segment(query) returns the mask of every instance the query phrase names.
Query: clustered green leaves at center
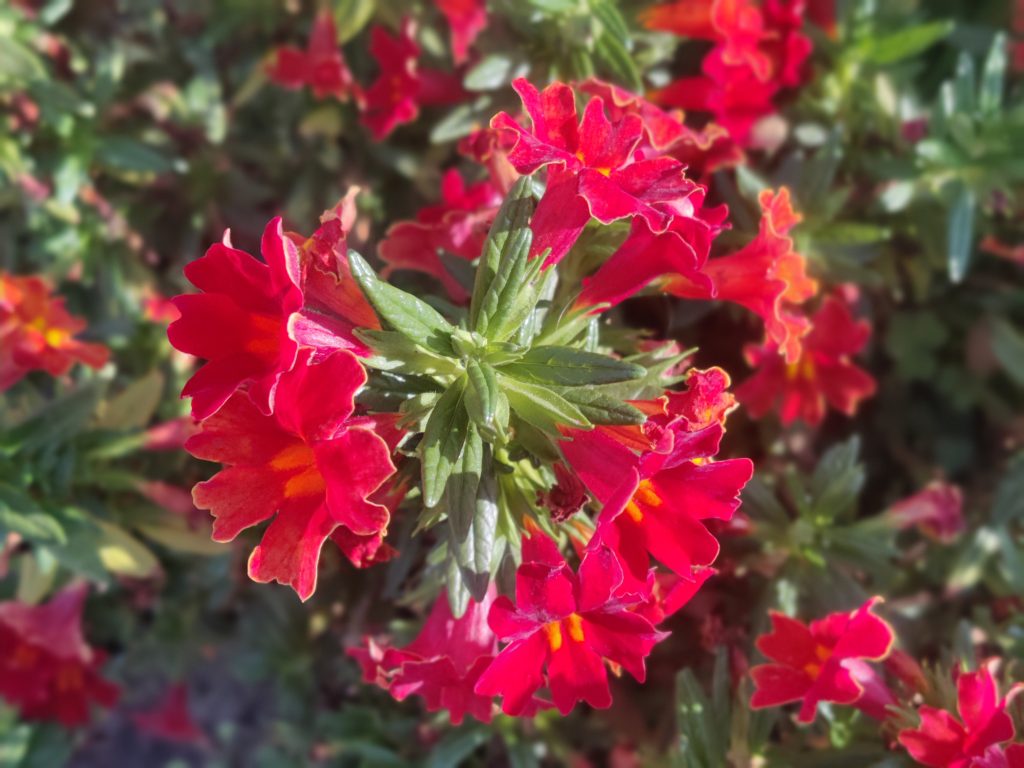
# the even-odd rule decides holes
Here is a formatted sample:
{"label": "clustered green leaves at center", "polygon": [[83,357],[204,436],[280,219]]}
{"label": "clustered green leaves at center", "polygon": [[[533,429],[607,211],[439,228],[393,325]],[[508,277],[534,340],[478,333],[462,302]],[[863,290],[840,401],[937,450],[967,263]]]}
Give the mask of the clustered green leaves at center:
{"label": "clustered green leaves at center", "polygon": [[[532,457],[556,458],[561,428],[590,429],[595,424],[641,424],[644,415],[619,399],[601,392],[599,386],[643,378],[646,368],[586,349],[586,334],[556,333],[562,324],[581,322],[578,313],[555,313],[549,303],[558,269],[544,266],[545,254],[530,257],[532,234],[529,224],[535,205],[529,178],[523,178],[511,189],[494,222],[479,259],[470,306],[453,324],[428,303],[377,278],[367,262],[354,252],[349,254],[352,273],[386,329],[358,333],[375,354],[367,363],[380,370],[401,373],[406,381],[427,379],[437,387],[408,389],[401,409],[408,425],[418,425],[423,434],[416,450],[421,460],[424,515],[421,527],[448,518],[449,595],[456,614],[469,594],[480,600],[505,546],[496,547],[500,529],[516,529],[497,525],[504,508],[498,474],[515,474],[517,463]],[[544,343],[548,337],[576,339],[576,345],[567,346]],[[466,589],[455,589],[451,577]]]}

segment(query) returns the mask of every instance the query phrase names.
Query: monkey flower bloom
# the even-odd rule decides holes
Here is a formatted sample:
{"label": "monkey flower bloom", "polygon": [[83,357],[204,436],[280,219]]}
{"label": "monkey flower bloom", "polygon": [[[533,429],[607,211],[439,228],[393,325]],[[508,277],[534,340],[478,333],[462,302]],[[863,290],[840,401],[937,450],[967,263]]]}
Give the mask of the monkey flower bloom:
{"label": "monkey flower bloom", "polygon": [[924,705],[919,710],[921,722],[918,728],[899,731],[898,741],[918,763],[933,768],[987,768],[998,763],[986,762],[988,751],[992,746],[1012,739],[1014,735],[1013,722],[1006,710],[1012,698],[1024,689],[1024,684],[1014,685],[1005,697],[1000,698],[995,680],[989,667],[983,665],[977,672],[960,674],[957,678],[957,708],[959,719],[947,711]]}
{"label": "monkey flower bloom", "polygon": [[224,542],[233,540],[240,531],[274,517],[249,560],[249,577],[258,582],[276,581],[292,586],[304,601],[315,591],[320,550],[329,536],[357,565],[365,540],[382,541],[389,521],[388,508],[368,498],[395,472],[388,443],[363,420],[353,417],[355,393],[365,384],[367,374],[353,354],[341,350],[318,364],[309,365],[310,351],[304,351],[292,370],[281,376],[274,415],[264,415],[241,392],[233,396],[222,409],[204,422],[199,433],[188,440],[186,447],[194,456],[228,465],[211,479],[196,486],[193,493],[196,506],[214,514],[213,539]]}
{"label": "monkey flower bloom", "polygon": [[885,514],[885,519],[900,530],[916,525],[922,533],[940,542],[949,543],[955,540],[966,527],[962,509],[963,505],[962,491],[958,486],[941,481],[933,481],[917,493],[892,505]]}
{"label": "monkey flower bloom", "polygon": [[523,539],[523,559],[516,576],[517,605],[504,596],[497,597],[489,613],[489,625],[500,638],[508,642],[477,682],[476,693],[487,696],[501,695],[503,712],[514,716],[525,713],[535,693],[546,681],[555,705],[564,716],[581,700],[598,709],[612,705],[605,662],[624,668],[641,683],[646,675],[644,660],[655,644],[666,636],[632,608],[638,603],[615,596],[624,575],[613,552],[603,545],[588,546],[577,574],[571,571],[553,541],[538,531]]}
{"label": "monkey flower bloom", "polygon": [[854,321],[845,300],[837,296],[829,296],[812,319],[813,328],[804,340],[799,358],[788,365],[773,342],[758,346],[749,346],[745,352],[748,362],[758,370],[738,388],[737,395],[753,417],[760,417],[769,411],[781,400],[779,415],[783,424],[789,424],[799,418],[813,427],[823,420],[827,404],[848,415],[854,414],[861,400],[874,394],[876,388],[875,379],[852,363],[850,357],[863,349],[870,335],[870,327],[866,321]]}
{"label": "monkey flower bloom", "polygon": [[606,224],[618,219],[641,217],[655,233],[665,231],[675,214],[691,215],[693,206],[686,200],[699,187],[685,175],[685,167],[670,157],[636,158],[637,151],[644,134],[644,120],[639,114],[622,112],[620,121],[612,122],[606,113],[603,97],[592,97],[578,120],[574,90],[564,83],[554,82],[541,92],[522,77],[512,82],[533,125],[528,131],[506,113],[500,113],[491,120],[491,127],[519,137],[508,159],[519,173],[530,174],[547,166],[547,186],[530,223],[534,232],[533,255],[551,248],[547,263],[556,263],[567,253],[592,216]]}
{"label": "monkey flower bloom", "polygon": [[120,696],[118,687],[101,677],[99,672],[106,655],[89,647],[83,636],[81,622],[87,587],[83,584],[65,588],[43,605],[34,605],[13,601],[0,603],[0,696],[19,710],[25,719],[58,721],[69,728],[88,723],[90,704],[94,702],[104,707],[112,707]]}
{"label": "monkey flower bloom", "polygon": [[982,758],[975,759],[969,768],[1024,768],[1024,744],[1019,743],[1010,745],[1004,748],[999,746],[990,746]]}
{"label": "monkey flower bloom", "polygon": [[362,121],[370,130],[375,139],[382,140],[398,126],[416,120],[421,106],[458,103],[466,96],[458,77],[434,70],[421,70],[419,66],[420,47],[415,39],[416,24],[411,18],[407,17],[402,20],[398,36],[394,35],[382,26],[374,26],[371,31],[370,51],[380,69],[378,77],[365,92]]}
{"label": "monkey flower bloom", "polygon": [[798,718],[804,724],[814,720],[819,702],[826,701],[844,704],[856,704],[872,717],[883,719],[886,715],[886,705],[895,704],[895,700],[866,661],[880,661],[888,655],[896,639],[891,627],[871,611],[882,600],[876,596],[851,613],[836,612],[808,625],[776,612],[771,613],[772,631],[757,638],[756,646],[772,663],[756,666],[750,670],[756,686],[750,705],[756,709],[800,701],[801,707]]}
{"label": "monkey flower bloom", "polygon": [[268,76],[276,83],[286,88],[294,89],[309,86],[319,100],[329,95],[344,100],[351,95],[360,96],[359,89],[338,46],[338,38],[332,12],[326,9],[318,12],[311,29],[306,51],[292,46],[284,46],[276,50],[272,61],[267,68]]}
{"label": "monkey flower bloom", "polygon": [[161,699],[153,709],[133,714],[132,719],[138,728],[160,738],[172,742],[202,746],[208,743],[207,737],[195,722],[189,710],[187,687],[183,684],[179,683],[169,687]]}
{"label": "monkey flower bloom", "polygon": [[378,684],[400,701],[411,695],[422,696],[429,711],[447,710],[453,724],[459,725],[468,713],[481,722],[491,722],[493,703],[492,697],[477,694],[473,688],[496,654],[498,647],[497,637],[488,626],[487,617],[495,598],[496,592],[493,584],[482,602],[470,600],[464,615],[456,620],[451,614],[447,594],[441,591],[419,635],[405,648],[386,648],[369,638],[364,641],[366,647],[352,648],[347,651],[362,666],[365,682]]}
{"label": "monkey flower bloom", "polygon": [[445,17],[451,30],[452,49],[453,59],[456,64],[463,64],[468,57],[469,49],[479,34],[487,25],[487,10],[485,0],[436,0],[437,7]]}
{"label": "monkey flower bloom", "polygon": [[8,389],[32,370],[43,370],[53,376],[61,376],[68,372],[75,362],[81,362],[93,368],[101,368],[109,358],[109,350],[101,344],[78,341],[74,336],[86,328],[85,321],[70,314],[66,309],[62,298],[53,296],[49,284],[40,276],[19,277],[0,272],[0,392]]}
{"label": "monkey flower bloom", "polygon": [[295,363],[298,346],[288,333],[288,320],[302,305],[299,252],[293,242],[285,237],[279,216],[268,224],[263,234],[261,249],[266,263],[232,247],[227,232],[223,242],[212,245],[203,256],[184,267],[185,275],[203,293],[180,295],[172,300],[182,316],[168,326],[168,338],[175,349],[207,360],[185,385],[181,397],[192,396],[192,415],[201,421],[215,412],[245,383],[253,403],[265,414],[272,413],[278,378]]}
{"label": "monkey flower bloom", "polygon": [[439,255],[442,251],[470,261],[480,256],[490,225],[503,198],[501,192],[489,181],[466,185],[460,173],[451,168],[443,175],[441,189],[442,203],[426,207],[417,214],[415,221],[402,221],[391,226],[379,247],[380,256],[387,266],[381,277],[386,278],[396,270],[405,269],[423,272],[434,276],[439,280],[453,300],[464,302],[470,297],[467,292],[445,267]]}

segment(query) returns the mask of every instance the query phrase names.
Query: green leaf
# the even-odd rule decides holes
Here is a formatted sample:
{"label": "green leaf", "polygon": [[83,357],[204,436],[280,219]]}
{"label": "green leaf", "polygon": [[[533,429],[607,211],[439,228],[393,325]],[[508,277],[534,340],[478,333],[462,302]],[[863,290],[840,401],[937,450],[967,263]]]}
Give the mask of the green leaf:
{"label": "green leaf", "polygon": [[448,768],[461,765],[478,748],[490,739],[490,733],[482,727],[470,727],[452,730],[443,737],[430,752],[429,757],[424,764],[425,768]]}
{"label": "green leaf", "polygon": [[501,321],[507,314],[513,296],[523,290],[529,270],[529,254],[532,238],[529,221],[534,209],[530,178],[522,177],[510,190],[497,215],[486,240],[477,270],[469,316],[469,328],[493,340],[502,341],[508,336],[500,337],[494,334],[492,327],[500,325],[504,329],[507,324]]}
{"label": "green leaf", "polygon": [[947,225],[948,269],[950,280],[955,283],[959,283],[966,273],[973,248],[973,238],[976,198],[973,190],[963,183],[956,183]]}
{"label": "green leaf", "polygon": [[1007,526],[1017,521],[1024,521],[1024,454],[1018,454],[1010,463],[1004,476],[998,485],[992,506],[991,517],[993,524],[999,526]]}
{"label": "green leaf", "polygon": [[474,600],[482,601],[489,585],[491,568],[495,555],[495,550],[498,539],[497,532],[499,512],[497,482],[489,454],[484,461],[485,469],[478,486],[475,511],[467,534],[460,540],[455,540],[456,532],[452,523],[452,537],[449,543],[454,549],[455,558],[459,565],[463,581]]}
{"label": "green leaf", "polygon": [[629,404],[589,387],[572,387],[557,390],[559,394],[569,402],[578,407],[582,414],[593,424],[612,425],[642,425],[647,418],[641,411]]}
{"label": "green leaf", "polygon": [[164,388],[165,377],[157,368],[132,382],[119,394],[101,404],[97,420],[97,426],[104,429],[118,430],[137,429],[144,427],[148,424],[160,403]]}
{"label": "green leaf", "polygon": [[608,356],[568,347],[540,346],[529,349],[519,360],[500,367],[501,372],[519,379],[540,383],[569,387],[590,386],[630,381],[643,377],[646,371],[642,366],[618,360]]}
{"label": "green leaf", "polygon": [[476,509],[477,492],[484,463],[484,445],[481,437],[474,424],[468,424],[462,449],[453,467],[444,492],[444,504],[456,543],[463,542],[470,533]]}
{"label": "green leaf", "polygon": [[470,91],[491,91],[505,86],[515,78],[516,61],[506,54],[493,53],[486,56],[468,70],[463,81],[464,87]]}
{"label": "green leaf", "polygon": [[1020,386],[1024,386],[1024,337],[1008,322],[1002,318],[994,318],[991,322],[992,335],[991,339],[992,351],[1009,377]]}
{"label": "green leaf", "polygon": [[963,50],[959,56],[953,86],[953,113],[972,114],[976,106],[976,73],[973,56]]}
{"label": "green leaf", "polygon": [[376,6],[375,0],[333,0],[331,5],[336,26],[338,39],[337,43],[342,44],[352,39],[362,30],[372,17]]}
{"label": "green leaf", "polygon": [[13,38],[10,32],[6,32],[0,50],[0,83],[6,83],[11,82],[20,84],[46,76],[46,69],[41,60],[35,53]]}
{"label": "green leaf", "polygon": [[449,541],[449,546],[445,566],[446,570],[445,585],[450,609],[454,618],[459,618],[465,613],[471,596],[468,588],[463,579],[463,573],[456,558],[453,545]]}
{"label": "green leaf", "polygon": [[877,65],[889,65],[917,55],[948,36],[954,30],[954,24],[950,21],[942,20],[929,23],[912,25],[890,34],[873,37],[865,40],[862,44],[863,55],[866,60]]}
{"label": "green leaf", "polygon": [[105,138],[97,148],[96,157],[97,162],[111,170],[133,173],[154,174],[165,174],[175,169],[173,160],[156,148],[125,136]]}
{"label": "green leaf", "polygon": [[382,371],[431,376],[439,374],[449,375],[459,371],[458,365],[450,358],[441,356],[422,347],[399,332],[370,329],[355,329],[355,335],[375,353],[365,361],[366,365]]}
{"label": "green leaf", "polygon": [[559,435],[558,425],[579,428],[588,428],[592,426],[579,408],[555,392],[545,387],[529,382],[505,376],[499,372],[499,385],[508,398],[511,409],[521,418],[539,429],[554,435]]}
{"label": "green leaf", "polygon": [[820,460],[811,479],[809,492],[813,501],[809,511],[816,520],[836,521],[854,508],[866,478],[864,467],[859,460],[860,441],[856,436],[845,442],[830,448]]}
{"label": "green leaf", "polygon": [[448,357],[455,355],[449,338],[456,329],[427,303],[412,295],[379,280],[367,262],[356,251],[349,251],[349,262],[352,273],[367,299],[384,321],[396,331],[414,342]]}
{"label": "green leaf", "polygon": [[496,419],[499,395],[499,389],[496,375],[493,366],[470,359],[465,366],[469,384],[466,396],[466,407],[470,417],[477,425],[496,434],[504,433],[504,428]]}
{"label": "green leaf", "polygon": [[16,533],[31,541],[63,543],[66,539],[63,528],[58,521],[43,510],[25,492],[6,484],[0,484],[0,537],[9,532]]}
{"label": "green leaf", "polygon": [[1003,103],[1006,77],[1008,65],[1007,51],[1009,46],[1005,33],[999,33],[995,37],[984,64],[978,96],[978,106],[982,115],[989,116],[998,113]]}
{"label": "green leaf", "polygon": [[453,382],[437,402],[427,421],[421,446],[424,505],[434,507],[440,502],[451,474],[464,446],[468,427],[468,416],[463,402],[465,393],[466,381],[464,377]]}

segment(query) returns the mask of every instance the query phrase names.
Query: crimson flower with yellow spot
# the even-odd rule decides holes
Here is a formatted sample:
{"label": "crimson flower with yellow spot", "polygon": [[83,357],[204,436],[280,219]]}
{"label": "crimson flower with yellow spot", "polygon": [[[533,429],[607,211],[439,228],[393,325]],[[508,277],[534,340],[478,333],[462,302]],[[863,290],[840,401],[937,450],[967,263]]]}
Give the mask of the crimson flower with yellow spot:
{"label": "crimson flower with yellow spot", "polygon": [[476,684],[476,694],[503,697],[502,707],[505,714],[521,715],[534,705],[534,694],[546,684],[556,708],[565,715],[581,700],[596,708],[605,708],[612,704],[605,662],[614,669],[623,668],[642,683],[646,676],[644,659],[667,634],[657,631],[648,619],[632,609],[640,604],[636,599],[622,597],[617,591],[624,574],[612,550],[598,543],[588,546],[577,574],[570,569],[554,542],[538,531],[523,539],[523,561],[516,575],[516,604],[504,596],[498,597],[489,611],[489,625],[497,636],[508,643],[495,658]]}
{"label": "crimson flower with yellow spot", "polygon": [[0,603],[0,696],[16,708],[25,719],[57,721],[69,727],[87,724],[91,704],[111,708],[120,696],[118,687],[102,677],[100,671],[106,655],[90,647],[83,636],[81,621],[87,587],[82,584],[65,588],[46,603],[35,605],[14,601]]}
{"label": "crimson flower with yellow spot", "polygon": [[547,187],[530,222],[534,233],[532,251],[535,256],[549,249],[548,263],[557,263],[570,249],[592,216],[605,224],[622,218],[642,219],[650,230],[663,233],[677,215],[690,217],[693,208],[689,200],[699,186],[687,177],[682,162],[663,156],[642,158],[637,151],[646,132],[642,115],[612,108],[618,120],[610,120],[603,95],[590,98],[580,119],[577,114],[575,93],[569,85],[557,81],[540,91],[522,77],[512,82],[533,125],[528,130],[504,111],[492,119],[491,127],[517,139],[508,159],[519,173],[528,174],[547,167]]}
{"label": "crimson flower with yellow spot", "polygon": [[778,405],[780,418],[784,425],[800,419],[812,426],[819,424],[825,415],[827,405],[852,416],[862,400],[874,394],[877,386],[873,377],[852,362],[851,357],[861,351],[867,343],[870,335],[870,327],[866,321],[854,321],[845,298],[830,295],[811,319],[812,330],[805,338],[797,358],[789,363],[785,360],[776,341],[769,341],[762,345],[749,347],[744,351],[748,362],[757,368],[756,372],[737,388],[737,395],[752,416],[760,417]]}
{"label": "crimson flower with yellow spot", "polygon": [[872,612],[881,599],[876,597],[869,600],[854,611],[833,613],[808,625],[776,612],[771,613],[772,631],[757,638],[756,647],[772,662],[750,669],[756,688],[750,704],[756,709],[800,701],[798,720],[808,724],[814,720],[819,702],[825,701],[843,704],[854,704],[876,719],[885,719],[887,705],[897,703],[868,661],[881,661],[889,654],[896,639],[888,624]]}
{"label": "crimson flower with yellow spot", "polygon": [[41,369],[54,376],[64,376],[77,361],[94,368],[102,367],[109,359],[109,350],[101,344],[81,341],[74,337],[86,328],[86,321],[67,312],[62,298],[53,296],[51,286],[40,275],[16,276],[0,272],[0,392],[9,388],[31,371]]}
{"label": "crimson flower with yellow spot", "polygon": [[185,446],[194,456],[228,465],[211,479],[196,486],[192,495],[197,506],[214,514],[213,539],[230,542],[243,530],[274,517],[249,560],[249,575],[257,582],[275,581],[292,586],[303,600],[315,591],[320,551],[330,537],[357,566],[366,566],[388,551],[382,547],[390,516],[388,508],[370,498],[395,471],[389,446],[370,419],[354,416],[354,396],[366,381],[366,373],[354,355],[340,350],[319,364],[308,364],[313,353],[304,349],[293,369],[281,376],[274,415],[264,415],[241,393],[236,394],[215,414],[203,423],[201,431],[189,439]]}

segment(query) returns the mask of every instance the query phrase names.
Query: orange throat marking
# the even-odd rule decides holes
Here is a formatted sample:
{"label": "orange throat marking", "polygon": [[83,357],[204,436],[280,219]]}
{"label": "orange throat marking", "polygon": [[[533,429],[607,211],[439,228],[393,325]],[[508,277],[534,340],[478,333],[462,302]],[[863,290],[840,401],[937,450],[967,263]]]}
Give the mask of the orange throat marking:
{"label": "orange throat marking", "polygon": [[644,515],[644,509],[655,509],[661,506],[663,501],[649,480],[642,480],[630,501],[627,504],[624,511],[634,522],[638,523],[642,522]]}
{"label": "orange throat marking", "polygon": [[[570,640],[579,643],[584,642],[584,633],[582,625],[582,619],[577,613],[572,613],[567,618],[542,625],[551,652],[557,652],[563,646],[565,639],[564,634],[568,634]],[[563,634],[563,624],[566,631]]]}
{"label": "orange throat marking", "polygon": [[292,475],[285,481],[283,491],[285,498],[291,498],[315,495],[323,492],[326,486],[322,475],[316,465],[314,452],[310,446],[305,443],[296,442],[279,452],[270,462],[271,469]]}

